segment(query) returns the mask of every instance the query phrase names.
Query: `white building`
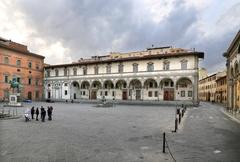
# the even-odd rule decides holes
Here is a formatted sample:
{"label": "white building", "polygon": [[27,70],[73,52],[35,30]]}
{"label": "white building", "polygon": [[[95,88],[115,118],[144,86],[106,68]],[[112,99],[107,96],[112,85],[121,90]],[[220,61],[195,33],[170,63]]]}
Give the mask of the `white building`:
{"label": "white building", "polygon": [[56,100],[72,100],[89,99],[93,100],[105,98],[111,100],[155,100],[159,101],[164,100],[190,100],[197,104],[198,102],[198,68],[199,58],[204,58],[204,53],[179,48],[165,47],[161,47],[157,48],[149,48],[145,51],[125,53],[110,53],[109,55],[101,56],[94,56],[90,59],[80,59],[77,63],[45,66],[45,98]]}

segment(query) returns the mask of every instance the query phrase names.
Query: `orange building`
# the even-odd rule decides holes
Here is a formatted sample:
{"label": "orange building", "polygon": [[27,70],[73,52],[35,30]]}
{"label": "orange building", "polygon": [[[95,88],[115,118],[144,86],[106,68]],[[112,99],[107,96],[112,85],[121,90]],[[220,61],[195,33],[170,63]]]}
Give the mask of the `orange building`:
{"label": "orange building", "polygon": [[23,99],[41,100],[43,96],[43,76],[44,60],[44,56],[32,53],[28,51],[27,46],[8,40],[4,39],[0,37],[0,100],[8,100],[9,96],[12,92],[10,86],[9,81],[15,78],[22,86],[19,90],[20,96]]}

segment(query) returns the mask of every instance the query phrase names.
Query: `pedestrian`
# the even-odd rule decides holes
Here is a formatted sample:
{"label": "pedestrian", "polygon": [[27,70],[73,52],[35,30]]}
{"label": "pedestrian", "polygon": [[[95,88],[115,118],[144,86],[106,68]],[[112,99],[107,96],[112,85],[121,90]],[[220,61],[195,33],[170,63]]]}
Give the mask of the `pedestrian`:
{"label": "pedestrian", "polygon": [[42,106],[41,111],[41,117],[43,123],[45,120],[46,112],[44,108]]}
{"label": "pedestrian", "polygon": [[36,111],[36,121],[38,121],[39,110],[37,106]]}
{"label": "pedestrian", "polygon": [[34,105],[31,109],[31,114],[33,120],[34,118],[34,112],[35,114]]}
{"label": "pedestrian", "polygon": [[47,112],[48,116],[48,120],[52,120],[52,111],[51,107],[48,107]]}

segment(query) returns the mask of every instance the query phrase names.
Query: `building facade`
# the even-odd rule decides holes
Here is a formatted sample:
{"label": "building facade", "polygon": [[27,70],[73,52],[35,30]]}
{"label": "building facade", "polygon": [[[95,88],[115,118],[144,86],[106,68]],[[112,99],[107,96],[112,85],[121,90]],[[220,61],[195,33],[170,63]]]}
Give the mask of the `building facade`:
{"label": "building facade", "polygon": [[216,85],[217,74],[212,74],[214,75],[211,75],[207,77],[200,80],[199,81],[199,97],[200,101],[215,101]]}
{"label": "building facade", "polygon": [[167,47],[161,47],[157,48],[149,48],[144,51],[125,53],[110,53],[109,55],[101,56],[94,56],[90,59],[80,59],[77,63],[45,66],[45,99],[66,100],[88,99],[93,100],[104,98],[110,100],[168,100],[189,100],[198,103],[198,66],[199,58],[204,58],[204,53],[177,48]]}
{"label": "building facade", "polygon": [[218,78],[216,81],[217,88],[216,89],[216,102],[226,105],[227,101],[227,76],[225,75],[223,76]]}
{"label": "building facade", "polygon": [[239,110],[240,104],[239,98],[240,96],[240,77],[239,73],[240,69],[239,62],[240,64],[240,32],[239,30],[237,34],[231,43],[229,47],[225,53],[223,54],[226,59],[227,59],[226,63],[227,69],[227,91],[228,95],[227,100],[227,107],[233,110]]}
{"label": "building facade", "polygon": [[8,40],[0,38],[0,100],[8,100],[9,94],[13,93],[9,83],[11,80],[15,79],[22,85],[19,90],[20,96],[23,99],[41,100],[43,95],[43,75],[44,61],[44,57],[40,55],[35,54],[28,51],[27,46]]}

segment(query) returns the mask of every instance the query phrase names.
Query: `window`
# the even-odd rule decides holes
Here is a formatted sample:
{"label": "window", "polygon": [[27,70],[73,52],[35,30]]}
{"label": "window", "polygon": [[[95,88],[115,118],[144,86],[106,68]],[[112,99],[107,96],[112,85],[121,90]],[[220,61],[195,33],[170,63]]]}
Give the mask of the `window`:
{"label": "window", "polygon": [[68,86],[68,84],[66,83],[64,83],[64,86]]}
{"label": "window", "polygon": [[155,91],[155,97],[158,97],[158,91]]}
{"label": "window", "polygon": [[21,83],[21,79],[22,78],[18,77],[16,78],[18,83]]}
{"label": "window", "polygon": [[74,68],[73,71],[73,75],[76,76],[77,74],[77,68]]}
{"label": "window", "polygon": [[8,83],[8,76],[6,74],[4,77],[4,82],[7,83]]}
{"label": "window", "polygon": [[148,97],[152,97],[152,91],[149,91],[148,93]]}
{"label": "window", "polygon": [[106,73],[109,74],[111,73],[111,64],[108,64],[106,67]]}
{"label": "window", "polygon": [[181,68],[182,70],[186,70],[187,68],[187,62],[188,64],[187,60],[182,60],[181,63]]}
{"label": "window", "polygon": [[105,91],[105,96],[108,96],[108,91]]}
{"label": "window", "polygon": [[97,65],[94,67],[94,74],[97,75],[99,71],[99,69]]}
{"label": "window", "polygon": [[83,75],[87,75],[87,67],[83,67]]}
{"label": "window", "polygon": [[118,66],[118,71],[119,73],[123,73],[123,64],[121,62]]}
{"label": "window", "polygon": [[55,73],[56,78],[59,74],[59,72],[56,68]]}
{"label": "window", "polygon": [[39,97],[39,91],[36,91],[35,94],[36,99],[40,98]]}
{"label": "window", "polygon": [[100,96],[102,96],[102,91],[100,91]]}
{"label": "window", "polygon": [[36,69],[39,70],[40,69],[39,64],[36,64]]}
{"label": "window", "polygon": [[181,91],[181,97],[185,97],[185,91]]}
{"label": "window", "polygon": [[133,65],[133,72],[136,73],[138,72],[138,65],[139,64],[135,63]]}
{"label": "window", "polygon": [[168,61],[164,61],[163,66],[163,70],[169,70],[170,68],[170,62]]}
{"label": "window", "polygon": [[148,72],[153,72],[154,70],[154,65],[151,61],[149,64],[148,62],[147,69]]}
{"label": "window", "polygon": [[68,90],[65,90],[65,94],[66,96],[68,92],[66,91]]}
{"label": "window", "polygon": [[115,92],[113,90],[112,92],[112,96],[115,96]]}
{"label": "window", "polygon": [[30,77],[28,80],[28,84],[31,85],[32,79]]}
{"label": "window", "polygon": [[165,87],[169,86],[169,82],[165,81],[164,84]]}
{"label": "window", "polygon": [[50,70],[47,70],[46,72],[46,76],[49,77],[50,77]]}
{"label": "window", "polygon": [[30,68],[32,68],[32,63],[30,61],[28,64],[29,69]]}
{"label": "window", "polygon": [[64,76],[67,76],[68,74],[68,69],[66,68],[64,68]]}
{"label": "window", "polygon": [[188,97],[192,97],[192,91],[188,91]]}
{"label": "window", "polygon": [[84,97],[86,93],[85,92],[84,90],[82,93]]}
{"label": "window", "polygon": [[4,62],[5,64],[9,64],[9,58],[8,57],[4,57]]}
{"label": "window", "polygon": [[17,60],[16,63],[17,66],[21,66],[21,60]]}
{"label": "window", "polygon": [[39,79],[36,79],[35,81],[35,85],[38,86],[39,84]]}

